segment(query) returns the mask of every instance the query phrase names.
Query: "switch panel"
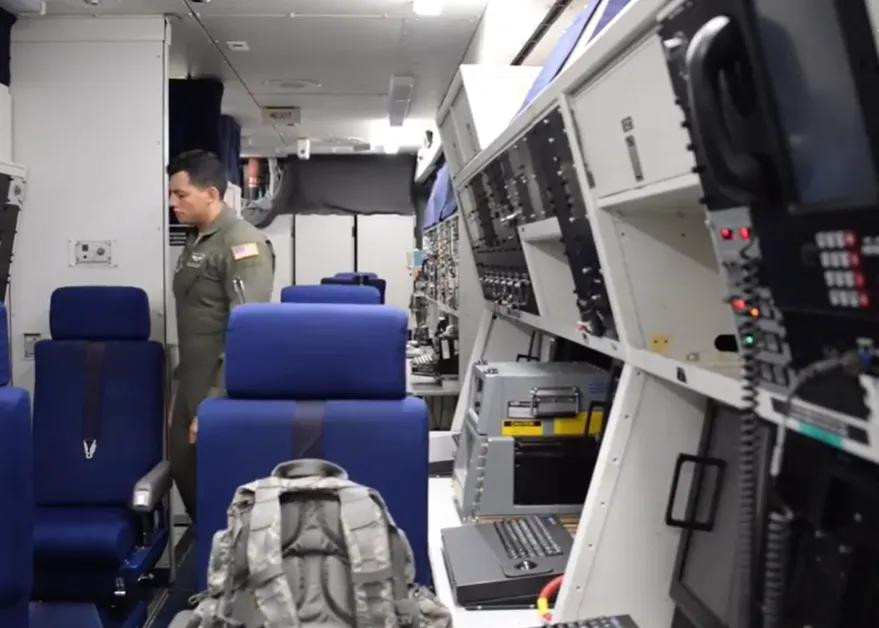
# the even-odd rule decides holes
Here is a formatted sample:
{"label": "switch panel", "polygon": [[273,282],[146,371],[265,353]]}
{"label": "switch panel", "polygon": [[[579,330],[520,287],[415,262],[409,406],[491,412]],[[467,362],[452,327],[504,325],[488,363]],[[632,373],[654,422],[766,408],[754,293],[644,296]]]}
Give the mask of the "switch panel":
{"label": "switch panel", "polygon": [[39,333],[23,333],[23,349],[24,359],[29,360],[33,360],[35,355],[35,345],[42,339],[42,335]]}
{"label": "switch panel", "polygon": [[108,240],[81,240],[72,244],[73,250],[73,265],[113,266],[112,247],[112,241]]}

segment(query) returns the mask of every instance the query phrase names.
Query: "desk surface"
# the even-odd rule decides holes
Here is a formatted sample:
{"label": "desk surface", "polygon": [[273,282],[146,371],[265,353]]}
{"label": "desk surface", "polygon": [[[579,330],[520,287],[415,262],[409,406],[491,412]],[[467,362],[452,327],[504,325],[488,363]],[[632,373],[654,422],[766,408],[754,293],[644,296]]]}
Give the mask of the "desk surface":
{"label": "desk surface", "polygon": [[415,396],[427,397],[434,396],[456,396],[460,394],[461,386],[460,380],[456,379],[443,379],[438,383],[429,378],[411,375],[408,384],[408,392]]}
{"label": "desk surface", "polygon": [[453,502],[451,482],[451,478],[430,478],[429,483],[429,528],[428,533],[429,555],[437,597],[453,612],[453,624],[455,628],[529,628],[540,625],[541,621],[536,609],[470,611],[455,605],[442,553],[441,529],[460,525],[460,519]]}

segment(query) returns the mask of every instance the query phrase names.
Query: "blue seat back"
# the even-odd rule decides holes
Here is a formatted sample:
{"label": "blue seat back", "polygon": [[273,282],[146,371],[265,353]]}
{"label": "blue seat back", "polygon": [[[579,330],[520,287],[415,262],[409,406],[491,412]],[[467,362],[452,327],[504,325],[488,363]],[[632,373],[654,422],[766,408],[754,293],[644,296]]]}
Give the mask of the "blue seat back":
{"label": "blue seat back", "polygon": [[325,285],[300,285],[285,287],[282,291],[280,300],[284,303],[327,303],[350,304],[379,305],[381,300],[380,292],[374,286],[360,285],[327,284]]}
{"label": "blue seat back", "polygon": [[353,272],[339,272],[335,273],[334,277],[345,279],[350,279],[361,280],[365,278],[378,278],[377,274],[373,272],[366,272],[357,271]]}
{"label": "blue seat back", "polygon": [[[426,406],[422,400],[406,397],[405,349],[408,322],[405,312],[395,308],[369,305],[261,304],[238,307],[232,315],[227,336],[225,373],[228,398],[207,400],[199,407],[198,506],[198,584],[203,587],[213,533],[226,525],[225,512],[238,486],[268,475],[276,464],[299,457],[320,457],[334,462],[346,469],[353,480],[379,490],[398,524],[407,534],[416,557],[418,580],[428,583],[427,528],[428,427]],[[321,417],[317,431],[308,428],[314,424],[314,399],[326,402],[319,405]]]}
{"label": "blue seat back", "polygon": [[33,530],[34,512],[32,439],[29,395],[26,391],[10,387],[7,318],[6,308],[0,303],[0,493],[3,497],[3,513],[0,517],[0,626],[7,628],[28,628],[28,609],[33,577]]}
{"label": "blue seat back", "polygon": [[[164,356],[161,344],[149,341],[150,329],[149,305],[146,293],[139,289],[127,287],[70,287],[56,290],[51,297],[50,320],[52,339],[38,342],[35,351],[34,437],[36,472],[36,499],[39,506],[126,506],[130,501],[135,482],[161,460],[164,407]],[[87,457],[84,440],[95,440],[93,457]]]}
{"label": "blue seat back", "polygon": [[[321,279],[321,285],[364,285],[376,288],[380,294],[380,303],[385,304],[386,281],[380,278],[356,273],[340,273],[335,276]],[[348,276],[338,276],[340,275],[350,275]]]}

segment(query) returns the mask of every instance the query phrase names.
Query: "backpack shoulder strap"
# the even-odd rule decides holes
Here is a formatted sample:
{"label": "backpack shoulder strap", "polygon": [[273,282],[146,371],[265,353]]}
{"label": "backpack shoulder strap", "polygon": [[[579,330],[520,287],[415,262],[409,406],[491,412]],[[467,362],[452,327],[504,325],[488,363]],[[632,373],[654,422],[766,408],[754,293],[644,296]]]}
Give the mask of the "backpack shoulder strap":
{"label": "backpack shoulder strap", "polygon": [[266,619],[265,628],[298,628],[300,624],[297,609],[282,565],[281,526],[281,513],[280,498],[283,482],[275,478],[266,478],[255,483],[254,501],[250,521],[250,527],[246,550],[249,576],[249,585],[255,596],[258,608]]}
{"label": "backpack shoulder strap", "polygon": [[361,486],[353,486],[339,490],[340,517],[349,555],[357,628],[398,628],[395,604],[392,557],[388,527],[383,510],[374,499],[370,490]]}
{"label": "backpack shoulder strap", "polygon": [[213,537],[207,579],[208,588],[205,593],[192,598],[198,601],[198,605],[188,624],[188,628],[206,628],[234,624],[225,616],[234,599],[233,583],[235,560],[235,547],[239,542],[244,527],[242,516],[253,505],[253,492],[246,486],[238,489],[227,512],[227,527],[216,532]]}

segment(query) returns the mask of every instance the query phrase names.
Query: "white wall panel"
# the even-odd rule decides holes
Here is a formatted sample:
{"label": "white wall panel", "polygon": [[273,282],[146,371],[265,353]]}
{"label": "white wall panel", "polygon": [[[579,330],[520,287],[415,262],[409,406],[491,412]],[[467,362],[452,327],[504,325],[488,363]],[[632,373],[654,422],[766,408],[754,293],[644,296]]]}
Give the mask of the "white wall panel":
{"label": "white wall panel", "polygon": [[[165,186],[166,43],[163,17],[117,19],[38,18],[21,20],[13,30],[12,56],[13,142],[14,158],[29,167],[27,205],[20,218],[11,294],[13,375],[17,384],[31,388],[34,362],[23,359],[23,333],[49,334],[48,309],[51,292],[59,286],[80,284],[133,285],[147,290],[150,300],[154,339],[164,340],[165,233],[167,218]],[[70,242],[77,240],[113,240],[112,267],[70,266]]]}
{"label": "white wall panel", "polygon": [[411,215],[371,215],[358,217],[357,258],[357,267],[359,271],[376,273],[387,282],[386,297],[386,304],[402,308],[408,311],[412,292],[412,278],[409,271],[407,257],[415,247],[414,231],[415,227],[415,218]]}
{"label": "white wall panel", "polygon": [[295,215],[295,231],[294,235],[295,253],[294,259],[295,281],[297,285],[319,284],[321,278],[333,276],[337,272],[353,271],[354,263],[353,216],[341,215],[304,215]]}

